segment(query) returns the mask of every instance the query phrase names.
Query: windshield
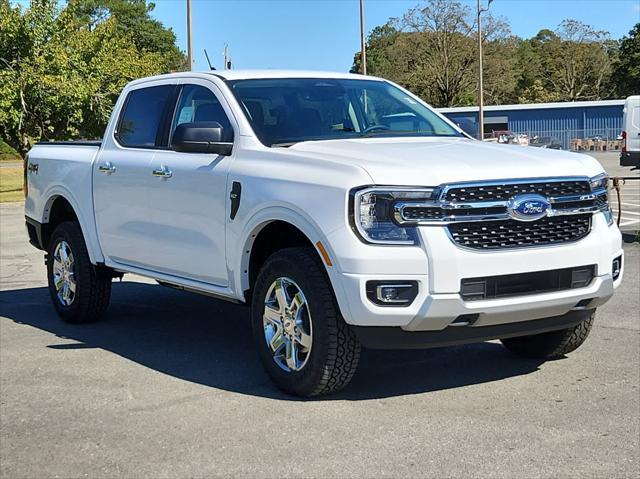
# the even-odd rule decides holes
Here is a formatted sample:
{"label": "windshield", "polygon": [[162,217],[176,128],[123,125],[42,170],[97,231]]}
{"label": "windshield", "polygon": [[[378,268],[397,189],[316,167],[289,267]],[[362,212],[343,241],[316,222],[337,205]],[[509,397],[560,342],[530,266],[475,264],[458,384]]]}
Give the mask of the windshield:
{"label": "windshield", "polygon": [[339,139],[380,136],[387,137],[418,136],[459,137],[464,136],[428,108],[397,87],[382,81],[351,79],[248,79],[228,82],[260,141],[267,146],[288,146],[301,141]]}

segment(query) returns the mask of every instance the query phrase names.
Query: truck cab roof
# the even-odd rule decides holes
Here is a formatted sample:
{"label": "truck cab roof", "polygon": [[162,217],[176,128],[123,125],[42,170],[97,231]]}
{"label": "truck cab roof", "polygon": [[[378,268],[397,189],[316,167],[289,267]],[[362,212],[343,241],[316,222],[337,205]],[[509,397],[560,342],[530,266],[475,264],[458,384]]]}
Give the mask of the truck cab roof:
{"label": "truck cab roof", "polygon": [[310,78],[345,79],[364,79],[378,81],[384,81],[383,79],[375,77],[349,73],[306,70],[287,70],[265,69],[249,69],[245,70],[224,70],[202,71],[177,72],[138,79],[129,84],[132,85],[151,81],[174,78],[195,77],[199,77],[206,78],[210,76],[215,76],[225,80],[266,79],[289,78]]}

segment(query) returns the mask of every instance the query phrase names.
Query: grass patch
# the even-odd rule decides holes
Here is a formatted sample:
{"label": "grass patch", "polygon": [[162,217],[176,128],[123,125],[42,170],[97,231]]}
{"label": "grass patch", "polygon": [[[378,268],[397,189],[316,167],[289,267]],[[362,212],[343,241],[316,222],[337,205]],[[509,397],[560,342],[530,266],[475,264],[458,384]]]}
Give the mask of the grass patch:
{"label": "grass patch", "polygon": [[5,161],[20,161],[21,159],[20,155],[12,148],[7,144],[4,141],[0,140],[0,162]]}
{"label": "grass patch", "polygon": [[0,203],[9,202],[16,202],[24,200],[23,189],[23,167],[14,168],[0,167]]}

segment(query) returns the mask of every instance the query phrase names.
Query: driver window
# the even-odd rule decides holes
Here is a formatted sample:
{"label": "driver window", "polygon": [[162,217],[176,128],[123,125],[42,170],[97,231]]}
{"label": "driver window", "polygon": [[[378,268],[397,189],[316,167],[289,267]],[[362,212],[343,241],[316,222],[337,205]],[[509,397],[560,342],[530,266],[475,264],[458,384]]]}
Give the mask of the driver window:
{"label": "driver window", "polygon": [[180,97],[177,107],[171,131],[172,135],[177,126],[184,123],[213,122],[217,122],[223,127],[223,132],[224,140],[229,142],[233,141],[233,130],[230,122],[222,106],[213,92],[205,87],[197,85],[184,85]]}

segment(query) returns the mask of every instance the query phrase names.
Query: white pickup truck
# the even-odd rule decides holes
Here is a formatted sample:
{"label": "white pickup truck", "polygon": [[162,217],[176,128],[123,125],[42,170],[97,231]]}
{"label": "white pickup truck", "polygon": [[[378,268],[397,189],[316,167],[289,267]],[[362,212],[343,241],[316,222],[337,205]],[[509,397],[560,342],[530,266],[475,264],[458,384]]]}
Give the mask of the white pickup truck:
{"label": "white pickup truck", "polygon": [[410,92],[385,80],[357,75],[286,71],[218,71],[204,73],[181,73],[136,80],[125,87],[101,142],[40,142],[29,153],[25,164],[27,179],[26,222],[31,244],[45,251],[51,299],[59,315],[68,322],[82,323],[98,319],[108,307],[112,279],[128,272],[152,278],[165,285],[250,305],[255,345],[267,373],[282,390],[308,397],[337,390],[349,383],[359,362],[361,348],[421,348],[498,339],[515,354],[545,358],[559,357],[582,345],[591,327],[596,308],[608,300],[623,277],[621,234],[613,223],[607,197],[607,177],[599,163],[588,155],[476,142]]}

